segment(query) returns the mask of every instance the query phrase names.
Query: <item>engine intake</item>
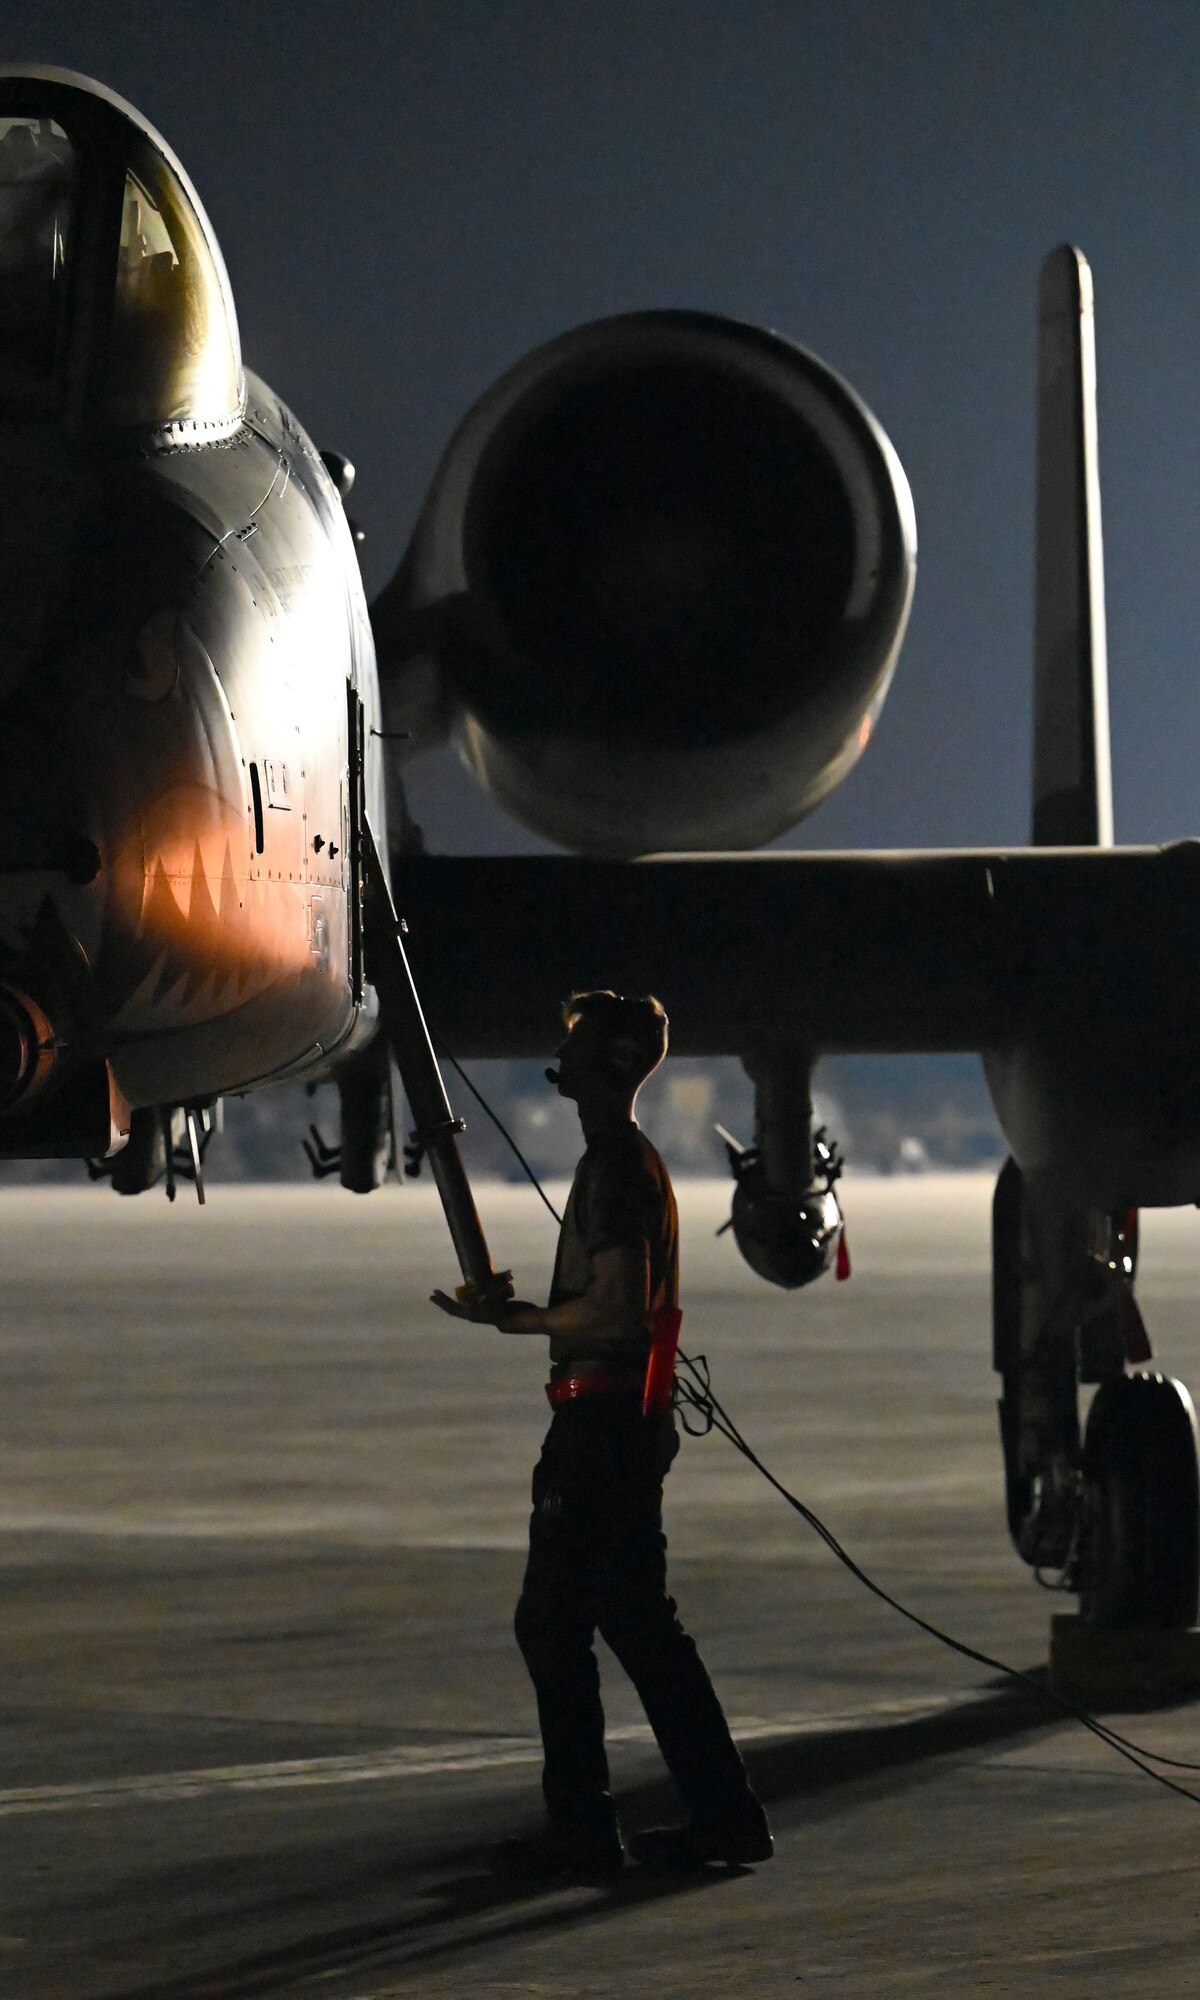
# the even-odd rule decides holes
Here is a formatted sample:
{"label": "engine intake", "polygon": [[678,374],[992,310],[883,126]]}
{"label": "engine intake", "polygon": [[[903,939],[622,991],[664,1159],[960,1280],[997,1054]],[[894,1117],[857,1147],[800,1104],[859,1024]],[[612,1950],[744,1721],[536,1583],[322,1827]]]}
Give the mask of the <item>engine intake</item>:
{"label": "engine intake", "polygon": [[[906,477],[886,437],[850,388],[815,358],[776,335],[716,316],[661,311],[585,325],[529,355],[475,404],[444,455],[403,567],[374,608],[390,727],[407,729],[419,748],[447,727],[485,788],[527,825],[579,851],[619,855],[704,846],[749,847],[785,830],[822,800],[862,753],[886,692],[906,621],[915,567],[915,527]],[[418,667],[421,654],[437,663],[436,689]]]}
{"label": "engine intake", "polygon": [[35,1094],[53,1067],[57,1044],[48,1020],[40,1007],[26,995],[6,983],[0,983],[0,1113]]}

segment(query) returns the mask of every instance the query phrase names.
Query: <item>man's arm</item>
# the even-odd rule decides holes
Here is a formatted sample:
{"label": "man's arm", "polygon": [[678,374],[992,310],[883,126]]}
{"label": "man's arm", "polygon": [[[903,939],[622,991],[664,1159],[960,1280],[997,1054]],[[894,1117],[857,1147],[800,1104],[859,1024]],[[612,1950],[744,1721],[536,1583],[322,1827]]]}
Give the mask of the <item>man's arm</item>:
{"label": "man's arm", "polygon": [[644,1240],[600,1250],[592,1258],[592,1281],[584,1295],[543,1309],[521,1301],[484,1311],[435,1291],[431,1300],[453,1316],[496,1326],[505,1334],[539,1334],[552,1337],[578,1354],[591,1354],[645,1331],[649,1299],[649,1251]]}

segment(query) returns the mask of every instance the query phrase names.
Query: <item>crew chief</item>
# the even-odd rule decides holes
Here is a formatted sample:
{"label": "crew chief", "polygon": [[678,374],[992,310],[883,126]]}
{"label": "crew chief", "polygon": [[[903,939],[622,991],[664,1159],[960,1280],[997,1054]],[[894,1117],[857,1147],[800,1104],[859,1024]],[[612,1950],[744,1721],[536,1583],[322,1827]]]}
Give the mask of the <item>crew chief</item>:
{"label": "crew chief", "polygon": [[496,1308],[433,1294],[443,1311],[514,1334],[549,1335],[551,1422],[533,1478],[529,1555],[514,1627],[536,1694],[544,1757],[545,1828],[510,1847],[510,1863],[546,1877],[604,1877],[621,1869],[625,1852],[609,1781],[594,1634],[598,1629],[633,1681],[689,1817],[683,1824],[632,1834],[628,1852],[643,1865],[674,1869],[764,1861],[772,1854],[772,1837],[694,1642],[681,1625],[666,1583],[666,1544],[661,1520],[663,1479],[680,1446],[672,1413],[642,1415],[642,1392],[655,1316],[678,1297],[678,1221],[667,1169],[633,1117],[637,1091],[666,1055],[668,1021],[660,1002],[601,991],[575,995],[563,1009],[567,1035],[557,1052],[559,1094],[575,1101],[586,1144],[565,1209],[548,1307],[515,1302]]}

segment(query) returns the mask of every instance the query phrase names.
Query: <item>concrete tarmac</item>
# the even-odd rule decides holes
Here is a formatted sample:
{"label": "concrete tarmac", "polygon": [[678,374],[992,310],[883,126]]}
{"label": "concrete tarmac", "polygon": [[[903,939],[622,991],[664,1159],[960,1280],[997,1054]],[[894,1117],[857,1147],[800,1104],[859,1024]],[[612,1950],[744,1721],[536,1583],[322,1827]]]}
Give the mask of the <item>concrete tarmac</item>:
{"label": "concrete tarmac", "polygon": [[[941,1649],[863,1591],[724,1441],[688,1441],[667,1485],[674,1582],[777,1828],[776,1860],[746,1873],[518,1895],[487,1872],[487,1843],[538,1821],[538,1763],[531,1695],[510,1633],[527,1519],[529,1471],[545,1424],[543,1343],[450,1324],[424,1302],[454,1271],[434,1198],[423,1184],[362,1200],[333,1189],[213,1189],[208,1208],[94,1189],[7,1191],[0,1199],[0,1992],[9,2000],[187,2000],[268,1994],[355,2000],[646,1995],[660,2000],[794,1996],[1194,1996],[1200,1985],[1196,1860],[1200,1807],[1168,1795],[1024,1691]],[[709,1355],[715,1385],[753,1444],[891,1592],[978,1647],[1036,1670],[1055,1608],[1013,1556],[1005,1534],[989,1345],[988,1182],[934,1177],[848,1183],[853,1281],[787,1297],[756,1281],[715,1228],[728,1209],[726,1188],[684,1186],[685,1348]],[[1144,1218],[1142,1300],[1161,1366],[1200,1387],[1200,1220],[1190,1213]],[[670,1794],[631,1690],[602,1657],[614,1775],[627,1828],[670,1814]],[[530,1189],[480,1191],[493,1246],[528,1295],[545,1295],[555,1230]],[[1200,1761],[1200,1713],[1183,1707],[1129,1718],[1131,1731],[1160,1752]]]}

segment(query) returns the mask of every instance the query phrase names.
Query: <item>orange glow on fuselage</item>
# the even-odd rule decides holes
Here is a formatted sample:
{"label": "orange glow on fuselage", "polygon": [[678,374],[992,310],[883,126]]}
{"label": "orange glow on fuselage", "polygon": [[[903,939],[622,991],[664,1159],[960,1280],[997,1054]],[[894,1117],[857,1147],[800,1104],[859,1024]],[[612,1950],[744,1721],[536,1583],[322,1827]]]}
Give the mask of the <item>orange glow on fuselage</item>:
{"label": "orange glow on fuselage", "polygon": [[113,1021],[122,1033],[180,1025],[226,1013],[277,982],[301,975],[312,966],[307,909],[309,890],[304,881],[251,877],[245,824],[242,815],[202,788],[178,787],[156,799],[151,827],[114,857],[105,928],[122,936],[129,974],[138,974]]}

